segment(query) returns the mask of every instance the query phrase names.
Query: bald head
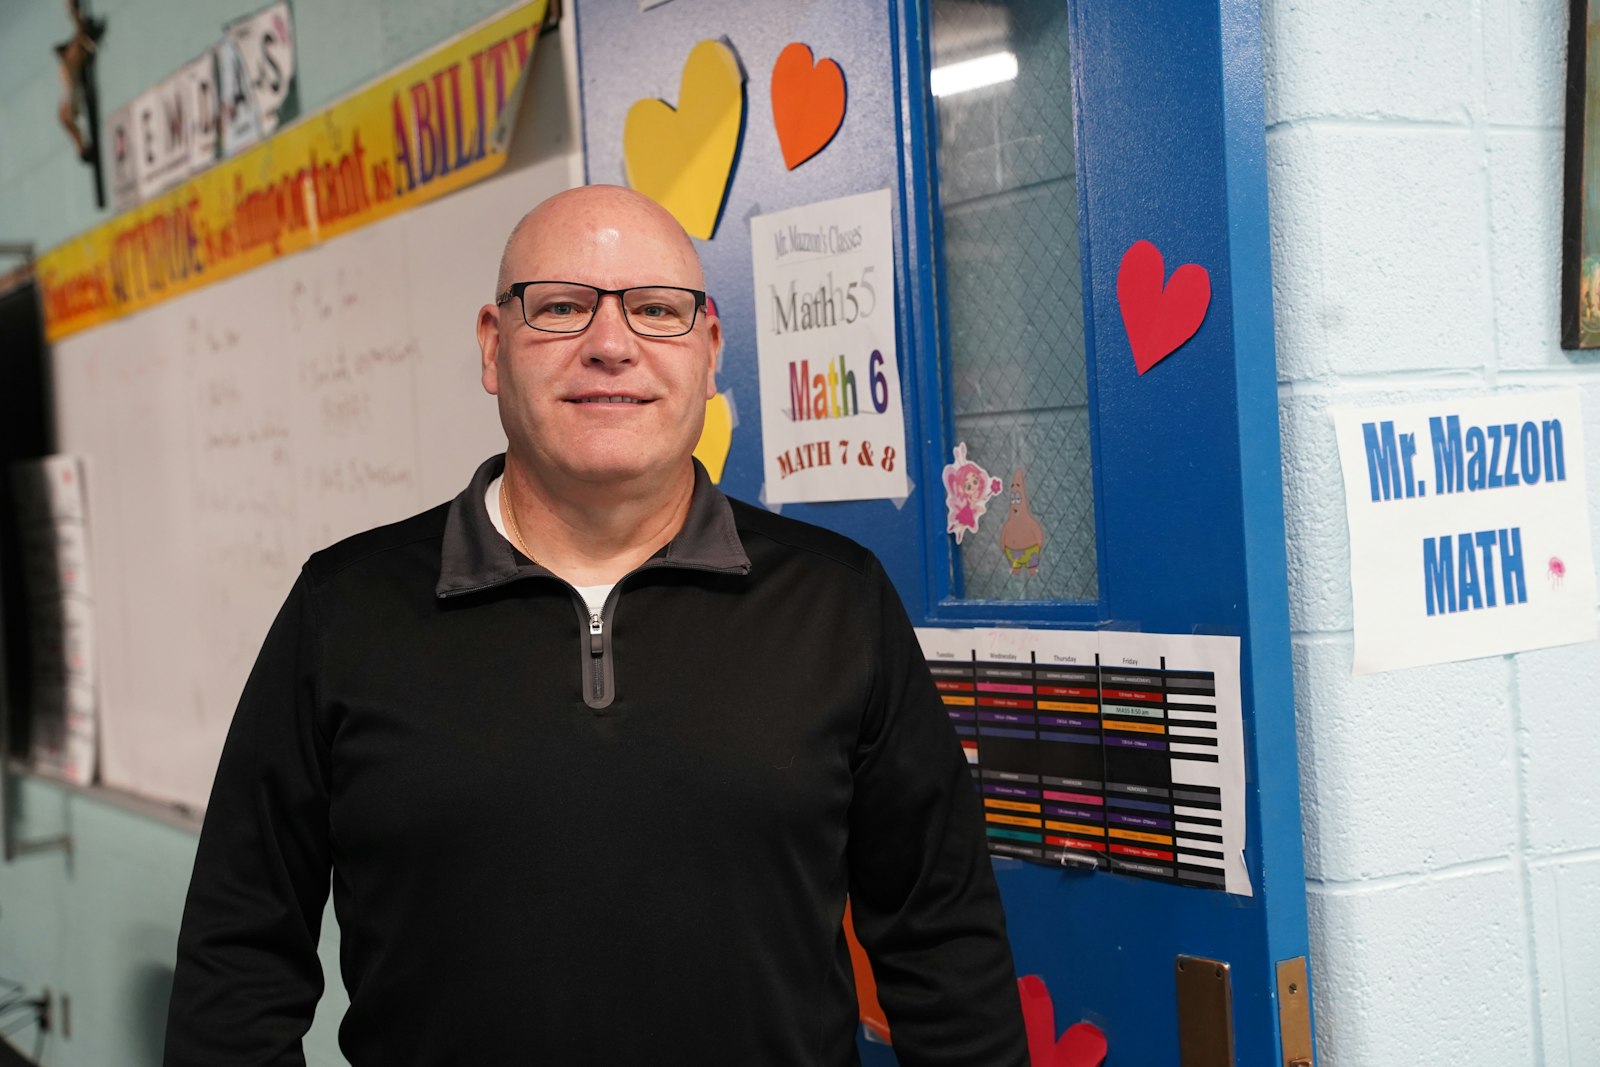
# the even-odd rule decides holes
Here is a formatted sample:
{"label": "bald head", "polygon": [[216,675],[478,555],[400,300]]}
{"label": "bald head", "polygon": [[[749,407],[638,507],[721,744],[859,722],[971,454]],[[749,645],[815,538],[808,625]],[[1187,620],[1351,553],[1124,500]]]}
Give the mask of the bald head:
{"label": "bald head", "polygon": [[[673,216],[650,199],[622,187],[588,186],[563,192],[543,202],[517,223],[506,245],[499,276],[500,292],[519,282],[564,282],[604,291],[580,330],[550,330],[528,327],[526,300],[481,306],[476,325],[485,390],[495,396],[508,443],[507,471],[512,480],[550,507],[582,497],[610,508],[623,499],[671,508],[687,505],[695,477],[691,457],[704,422],[706,401],[715,395],[714,373],[722,347],[721,325],[715,315],[696,312],[685,332],[653,334],[655,303],[645,305],[645,331],[637,329],[618,292],[657,287],[704,290],[704,274],[693,244]],[[535,292],[535,314],[564,314],[577,297],[541,299]],[[620,397],[632,403],[596,403]]]}
{"label": "bald head", "polygon": [[[503,292],[517,280],[545,279],[579,281],[607,288],[639,284],[666,284],[703,289],[703,270],[692,241],[673,215],[651,198],[619,185],[588,185],[560,192],[546,199],[523,216],[509,233],[499,265],[495,292]],[[603,282],[588,278],[540,272],[544,263],[568,260],[587,244],[598,253],[621,251],[636,243],[650,244],[665,255],[663,262],[638,264],[641,269],[671,272],[679,276],[642,277],[623,282]]]}

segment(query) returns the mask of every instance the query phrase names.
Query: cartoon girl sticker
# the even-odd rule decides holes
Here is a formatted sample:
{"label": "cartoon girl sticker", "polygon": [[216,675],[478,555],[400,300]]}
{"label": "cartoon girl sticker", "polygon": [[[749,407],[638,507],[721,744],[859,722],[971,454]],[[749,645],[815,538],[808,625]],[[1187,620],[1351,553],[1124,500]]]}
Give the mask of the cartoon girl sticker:
{"label": "cartoon girl sticker", "polygon": [[955,445],[952,463],[943,468],[943,476],[947,494],[947,530],[955,536],[957,544],[961,544],[964,534],[977,532],[979,518],[985,513],[989,499],[1002,491],[1001,479],[991,477],[981,466],[967,459],[965,442]]}

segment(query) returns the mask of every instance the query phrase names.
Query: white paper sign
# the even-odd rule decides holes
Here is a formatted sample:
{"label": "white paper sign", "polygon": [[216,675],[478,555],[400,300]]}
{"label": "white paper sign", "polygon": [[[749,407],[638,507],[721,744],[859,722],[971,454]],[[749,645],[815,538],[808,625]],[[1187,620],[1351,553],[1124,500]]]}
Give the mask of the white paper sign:
{"label": "white paper sign", "polygon": [[294,86],[296,64],[292,17],[287,0],[282,0],[225,26],[223,43],[219,48],[219,68],[224,60],[221,48],[230,47],[238,58],[259,123],[261,136],[271,136],[279,126],[284,107]]}
{"label": "white paper sign", "polygon": [[37,768],[79,784],[90,784],[96,775],[98,689],[94,637],[94,603],[90,575],[82,459],[59,455],[16,463],[13,469],[18,534],[23,564],[21,588],[28,602],[30,644],[29,697],[30,757]]}
{"label": "white paper sign", "polygon": [[231,39],[224,38],[215,49],[221,106],[220,136],[223,155],[230,158],[261,140],[263,136],[263,124],[262,117],[249,85],[249,75],[241,51]]}
{"label": "white paper sign", "polygon": [[109,148],[112,211],[119,213],[139,204],[139,179],[135,141],[133,104],[129,102],[110,114],[104,122],[103,141]]}
{"label": "white paper sign", "polygon": [[891,199],[886,189],[756,217],[751,222],[765,479],[764,500],[768,503],[903,498],[909,493],[905,472],[905,438],[896,346]]}
{"label": "white paper sign", "polygon": [[296,64],[292,18],[287,2],[279,2],[224,26],[224,35],[215,50],[220,92],[222,154],[230,158],[264,138],[272,135],[284,120],[293,117],[295,108],[288,106],[294,87]]}
{"label": "white paper sign", "polygon": [[1577,390],[1442,400],[1380,408],[1333,410],[1344,481],[1350,539],[1356,674],[1466,659],[1595,639],[1596,587],[1583,464],[1582,415]]}
{"label": "white paper sign", "polygon": [[[216,157],[218,103],[213,56],[210,50],[135,98],[131,105],[130,141],[140,201],[147,200],[176,185],[213,162]],[[117,149],[116,128],[112,132],[114,160]]]}

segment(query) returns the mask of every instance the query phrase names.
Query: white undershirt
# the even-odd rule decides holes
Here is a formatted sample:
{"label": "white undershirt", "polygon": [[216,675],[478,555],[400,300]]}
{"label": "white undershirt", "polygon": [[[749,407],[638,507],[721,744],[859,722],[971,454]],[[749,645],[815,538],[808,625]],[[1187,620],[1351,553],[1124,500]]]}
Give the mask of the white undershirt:
{"label": "white undershirt", "polygon": [[[485,498],[485,507],[491,522],[502,537],[515,546],[511,541],[500,505],[500,487],[503,476],[497,476],[487,488]],[[584,600],[592,614],[601,614],[606,599],[616,583],[607,583],[598,585],[574,586]]]}

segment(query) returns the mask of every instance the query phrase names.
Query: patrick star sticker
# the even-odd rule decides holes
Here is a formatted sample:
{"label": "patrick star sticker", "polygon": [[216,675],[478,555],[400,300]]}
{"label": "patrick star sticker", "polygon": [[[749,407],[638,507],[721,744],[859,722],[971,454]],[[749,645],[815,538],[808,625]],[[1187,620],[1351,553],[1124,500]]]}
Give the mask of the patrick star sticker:
{"label": "patrick star sticker", "polygon": [[1044,538],[1042,526],[1030,512],[1025,485],[1025,474],[1022,468],[1017,468],[1013,474],[1010,486],[1010,512],[1001,529],[1001,548],[1011,567],[1011,575],[1017,575],[1025,565],[1029,575],[1037,575]]}

